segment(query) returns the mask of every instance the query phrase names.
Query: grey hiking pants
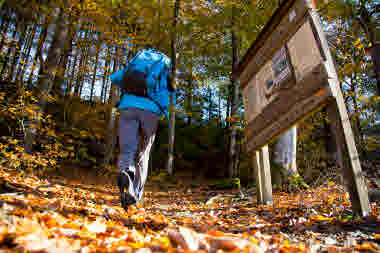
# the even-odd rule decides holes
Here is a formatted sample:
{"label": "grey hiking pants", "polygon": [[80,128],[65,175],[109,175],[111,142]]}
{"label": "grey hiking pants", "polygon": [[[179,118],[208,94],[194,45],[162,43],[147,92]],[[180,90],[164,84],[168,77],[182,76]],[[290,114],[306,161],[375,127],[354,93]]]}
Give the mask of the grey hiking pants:
{"label": "grey hiking pants", "polygon": [[135,201],[141,201],[143,193],[144,186],[147,179],[149,160],[151,148],[154,142],[156,130],[158,125],[159,117],[158,115],[152,112],[134,108],[129,108],[120,112],[119,125],[119,139],[120,145],[119,168],[120,171],[129,171],[134,174],[133,183],[134,192],[128,192],[137,199]]}

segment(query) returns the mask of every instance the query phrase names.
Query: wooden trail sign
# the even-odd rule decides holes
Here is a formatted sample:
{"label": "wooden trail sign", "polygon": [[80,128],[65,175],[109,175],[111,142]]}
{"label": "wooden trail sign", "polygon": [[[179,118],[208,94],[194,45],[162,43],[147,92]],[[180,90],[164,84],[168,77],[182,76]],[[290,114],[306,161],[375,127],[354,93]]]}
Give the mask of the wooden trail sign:
{"label": "wooden trail sign", "polygon": [[315,9],[315,1],[307,0],[284,0],[234,71],[234,76],[239,79],[243,92],[245,108],[245,115],[248,125],[246,133],[248,140],[248,150],[252,155],[258,182],[258,198],[263,203],[270,204],[272,200],[272,192],[270,176],[270,168],[267,144],[301,120],[322,107],[327,106],[330,119],[337,144],[339,160],[349,192],[354,212],[364,215],[370,214],[367,189],[361,173],[361,169],[351,127],[338,80],[334,64],[318,14]]}

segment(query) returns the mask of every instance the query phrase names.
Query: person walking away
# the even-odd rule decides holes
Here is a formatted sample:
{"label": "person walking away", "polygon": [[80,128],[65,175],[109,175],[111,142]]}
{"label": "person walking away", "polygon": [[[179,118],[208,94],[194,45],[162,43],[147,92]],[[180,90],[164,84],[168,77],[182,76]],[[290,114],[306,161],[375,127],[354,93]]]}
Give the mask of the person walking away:
{"label": "person walking away", "polygon": [[171,67],[171,59],[163,53],[155,49],[146,49],[137,53],[135,57],[130,61],[126,67],[119,71],[112,74],[110,77],[112,83],[120,86],[122,93],[120,101],[118,105],[120,112],[118,133],[119,133],[120,152],[119,161],[119,172],[117,178],[117,182],[120,192],[120,199],[122,207],[126,209],[137,202],[142,201],[144,187],[148,174],[148,167],[151,148],[154,142],[156,132],[159,120],[162,115],[168,116],[168,110],[170,103],[170,97],[172,94],[175,102],[175,90],[173,87],[170,73]]}

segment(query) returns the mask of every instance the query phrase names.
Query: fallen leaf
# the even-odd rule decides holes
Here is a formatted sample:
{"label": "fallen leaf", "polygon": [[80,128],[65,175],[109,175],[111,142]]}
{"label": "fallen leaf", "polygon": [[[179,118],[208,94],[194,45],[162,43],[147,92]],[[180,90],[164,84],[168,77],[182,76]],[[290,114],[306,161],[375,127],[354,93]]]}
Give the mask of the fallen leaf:
{"label": "fallen leaf", "polygon": [[95,233],[102,233],[106,232],[107,226],[107,225],[102,222],[98,220],[94,221],[96,222],[91,223],[91,224],[86,226],[87,230],[92,232]]}

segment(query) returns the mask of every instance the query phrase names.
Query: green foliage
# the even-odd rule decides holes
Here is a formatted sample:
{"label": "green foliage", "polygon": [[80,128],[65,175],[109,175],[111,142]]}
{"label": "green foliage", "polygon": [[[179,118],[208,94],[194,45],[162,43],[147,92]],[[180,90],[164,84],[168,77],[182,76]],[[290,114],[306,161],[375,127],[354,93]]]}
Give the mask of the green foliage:
{"label": "green foliage", "polygon": [[[187,169],[191,168],[196,170],[203,174],[217,175],[225,167],[225,160],[221,159],[225,151],[224,130],[212,123],[212,121],[199,125],[191,124],[187,124],[184,120],[177,118],[176,127],[175,160],[175,167],[181,169]],[[164,167],[165,160],[161,157],[166,157],[168,145],[167,146],[168,134],[167,120],[162,120],[158,128],[156,140],[152,155],[153,159],[153,163],[156,168]]]}
{"label": "green foliage", "polygon": [[298,175],[297,175],[289,178],[289,189],[292,191],[303,189],[308,189],[309,187],[304,181],[302,177]]}
{"label": "green foliage", "polygon": [[210,185],[210,187],[216,189],[216,190],[229,189],[239,189],[241,188],[240,179],[238,178],[231,178],[233,179],[228,179],[224,180],[221,182],[214,184]]}
{"label": "green foliage", "polygon": [[170,175],[165,171],[160,171],[156,174],[154,174],[148,179],[154,183],[165,184],[173,184],[177,183],[176,179],[172,176]]}

